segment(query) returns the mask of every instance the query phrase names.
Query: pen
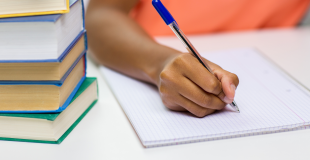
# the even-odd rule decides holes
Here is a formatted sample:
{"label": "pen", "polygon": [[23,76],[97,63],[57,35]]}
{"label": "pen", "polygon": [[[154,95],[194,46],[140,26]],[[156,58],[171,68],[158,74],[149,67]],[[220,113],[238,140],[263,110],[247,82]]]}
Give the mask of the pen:
{"label": "pen", "polygon": [[[174,19],[170,13],[164,6],[161,2],[160,0],[152,0],[152,4],[157,11],[165,22],[172,30],[175,34],[181,41],[182,43],[191,54],[198,59],[198,60],[210,73],[214,74],[213,72],[208,65],[203,59],[201,56],[184,34],[179,27],[177,23]],[[230,104],[231,106],[231,107],[235,109],[235,111],[239,112],[240,114],[240,111],[235,101],[234,101]]]}

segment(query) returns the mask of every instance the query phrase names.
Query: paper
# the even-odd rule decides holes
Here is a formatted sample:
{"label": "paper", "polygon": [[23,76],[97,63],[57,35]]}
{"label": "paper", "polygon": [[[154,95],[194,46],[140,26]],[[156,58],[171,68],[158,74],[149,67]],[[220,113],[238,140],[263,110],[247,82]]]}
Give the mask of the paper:
{"label": "paper", "polygon": [[103,67],[101,69],[108,83],[139,137],[144,146],[149,147],[212,140],[269,133],[308,128],[310,120],[310,93],[273,64],[263,57],[256,51],[252,49],[243,49],[238,50],[214,53],[203,54],[201,55],[218,64],[223,68],[238,75],[240,83],[237,89],[235,100],[240,108],[241,113],[236,113],[225,109],[203,118],[197,118],[190,114],[185,112],[176,112],[168,110],[163,104],[156,87],[128,77],[107,68]]}

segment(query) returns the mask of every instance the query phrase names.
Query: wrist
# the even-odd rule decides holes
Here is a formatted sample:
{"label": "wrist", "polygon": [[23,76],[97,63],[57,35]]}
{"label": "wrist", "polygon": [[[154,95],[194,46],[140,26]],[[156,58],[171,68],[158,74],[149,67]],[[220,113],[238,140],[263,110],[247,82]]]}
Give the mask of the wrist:
{"label": "wrist", "polygon": [[158,58],[152,62],[149,66],[150,66],[146,72],[145,72],[148,76],[150,79],[151,83],[152,83],[157,86],[159,85],[160,79],[160,75],[164,68],[175,58],[181,54],[181,52],[165,46],[162,46],[156,49],[159,49],[155,51],[156,52],[151,54],[157,54],[158,56]]}

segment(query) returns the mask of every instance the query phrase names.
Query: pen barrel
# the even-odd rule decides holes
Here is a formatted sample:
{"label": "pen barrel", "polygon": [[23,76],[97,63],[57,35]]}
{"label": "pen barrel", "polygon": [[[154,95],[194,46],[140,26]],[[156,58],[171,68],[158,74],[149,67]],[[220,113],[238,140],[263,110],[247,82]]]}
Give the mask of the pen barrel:
{"label": "pen barrel", "polygon": [[175,21],[173,22],[168,25],[175,34],[181,41],[184,46],[189,52],[190,53],[195,57],[196,57],[201,64],[211,73],[214,74],[212,70],[204,60],[197,50],[195,48],[187,38],[180,28],[179,27],[178,25]]}
{"label": "pen barrel", "polygon": [[[214,72],[212,70],[204,60],[202,57],[191,43],[187,38],[183,32],[181,30],[176,22],[174,21],[168,25],[175,34],[181,41],[182,43],[189,52],[190,53],[195,57],[196,57],[201,64],[211,73],[214,74]],[[233,101],[230,105],[237,111],[240,113],[240,111],[235,101]]]}

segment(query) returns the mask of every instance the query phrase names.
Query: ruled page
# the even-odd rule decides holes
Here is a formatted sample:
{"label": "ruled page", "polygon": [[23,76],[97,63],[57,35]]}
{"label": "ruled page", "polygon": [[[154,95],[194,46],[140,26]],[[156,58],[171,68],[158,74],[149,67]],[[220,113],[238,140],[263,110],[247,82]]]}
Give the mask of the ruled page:
{"label": "ruled page", "polygon": [[207,116],[203,118],[197,118],[190,114],[185,112],[176,112],[168,110],[163,104],[156,87],[125,76],[107,68],[102,67],[101,70],[124,111],[142,142],[144,146],[155,146],[194,142],[200,141],[251,135],[291,130],[296,129],[303,129],[310,121],[310,97],[308,91],[304,89],[296,82],[291,79],[280,70],[263,57],[256,51],[252,49],[242,49],[240,50],[203,54],[201,55],[218,64],[223,68],[238,75],[240,83],[237,89],[235,100],[240,108],[241,113],[230,112],[227,108],[223,110]]}

